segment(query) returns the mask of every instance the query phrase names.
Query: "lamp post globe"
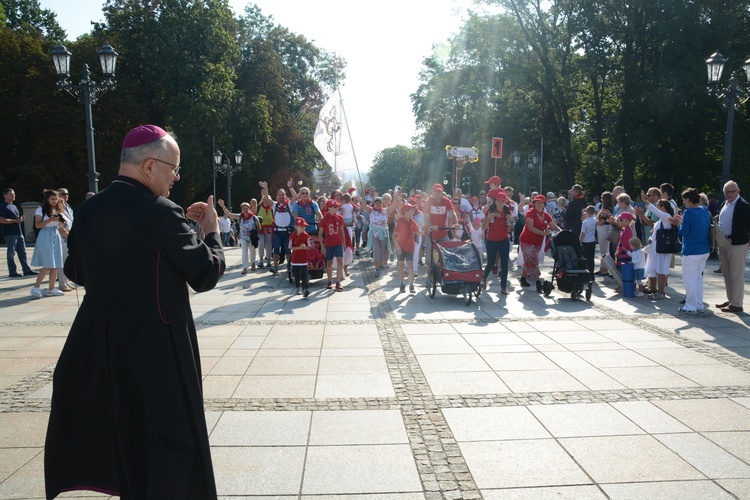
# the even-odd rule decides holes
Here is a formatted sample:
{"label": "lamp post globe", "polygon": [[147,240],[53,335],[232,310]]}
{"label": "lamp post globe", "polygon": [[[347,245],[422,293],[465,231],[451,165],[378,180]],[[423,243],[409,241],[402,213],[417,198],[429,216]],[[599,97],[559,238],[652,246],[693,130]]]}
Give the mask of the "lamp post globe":
{"label": "lamp post globe", "polygon": [[708,74],[708,80],[709,84],[719,83],[723,70],[727,60],[724,56],[717,51],[710,56],[706,61],[707,68]]}
{"label": "lamp post globe", "polygon": [[51,54],[58,78],[59,79],[65,79],[70,77],[70,64],[71,54],[62,44],[57,44],[51,52]]}
{"label": "lamp post globe", "polygon": [[112,79],[115,75],[115,71],[118,54],[109,44],[105,44],[98,52],[103,75],[107,79]]}

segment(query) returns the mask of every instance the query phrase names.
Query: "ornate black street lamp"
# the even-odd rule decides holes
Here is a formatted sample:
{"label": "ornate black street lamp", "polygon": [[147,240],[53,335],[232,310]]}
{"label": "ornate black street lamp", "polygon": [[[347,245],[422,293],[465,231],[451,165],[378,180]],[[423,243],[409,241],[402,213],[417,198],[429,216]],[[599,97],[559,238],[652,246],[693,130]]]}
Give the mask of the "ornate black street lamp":
{"label": "ornate black street lamp", "polygon": [[94,131],[92,123],[92,113],[91,106],[97,102],[99,96],[116,87],[115,70],[118,53],[109,44],[105,44],[98,52],[102,69],[104,81],[98,84],[90,78],[90,72],[87,64],[84,64],[81,82],[77,83],[70,82],[70,59],[72,54],[62,45],[58,44],[51,52],[58,79],[57,86],[59,90],[64,90],[84,104],[87,133],[88,173],[88,188],[90,192],[98,193],[98,178],[99,174],[96,170],[94,138]]}
{"label": "ornate black street lamp", "polygon": [[[734,111],[748,99],[748,91],[741,85],[736,71],[732,72],[727,86],[722,87],[720,81],[725,64],[728,60],[717,51],[706,61],[708,73],[708,94],[720,99],[723,107],[727,112],[727,123],[726,127],[720,192],[722,192],[723,186],[730,178],[730,173],[733,133]],[[746,74],[746,82],[750,80],[750,58],[744,62],[743,68]]]}
{"label": "ornate black street lamp", "polygon": [[241,166],[243,154],[240,150],[235,151],[234,156],[234,166],[228,157],[220,151],[216,150],[213,155],[214,162],[213,177],[213,186],[214,200],[216,200],[216,177],[217,171],[227,176],[227,201],[226,205],[228,210],[232,210],[231,192],[232,174],[241,170],[242,166]]}
{"label": "ornate black street lamp", "polygon": [[515,151],[512,155],[515,167],[522,169],[523,179],[523,192],[527,197],[529,194],[527,190],[528,186],[528,172],[533,168],[538,167],[540,159],[540,154],[535,151],[527,156],[526,165],[521,165],[521,161],[524,154],[519,151]]}

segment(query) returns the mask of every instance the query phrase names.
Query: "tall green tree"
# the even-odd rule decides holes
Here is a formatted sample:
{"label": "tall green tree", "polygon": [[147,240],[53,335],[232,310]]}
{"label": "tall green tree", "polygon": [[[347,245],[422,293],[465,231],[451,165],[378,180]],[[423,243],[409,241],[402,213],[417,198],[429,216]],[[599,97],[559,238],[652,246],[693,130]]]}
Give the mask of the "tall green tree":
{"label": "tall green tree", "polygon": [[237,92],[245,102],[257,102],[261,98],[265,115],[244,117],[246,121],[262,120],[265,140],[255,144],[252,163],[248,166],[253,176],[269,179],[270,186],[284,187],[288,178],[293,177],[308,185],[313,184],[315,169],[327,169],[312,142],[319,111],[331,89],[335,88],[344,78],[344,61],[315,46],[304,37],[274,23],[272,19],[264,15],[256,5],[249,5],[239,20],[240,33],[239,37],[242,59],[238,71]]}
{"label": "tall green tree", "polygon": [[417,150],[400,145],[380,151],[375,157],[370,171],[368,183],[375,186],[380,193],[399,185],[407,189],[413,187],[422,187],[425,181],[421,178],[418,161],[419,157]]}
{"label": "tall green tree", "polygon": [[212,139],[216,136],[217,143],[227,150],[242,149],[243,145],[234,140],[228,127],[228,119],[234,100],[236,72],[240,54],[236,40],[237,26],[226,0],[173,0],[151,4],[133,0],[107,0],[104,10],[107,23],[100,31],[109,35],[120,54],[118,98],[128,103],[120,115],[123,129],[148,121],[166,125],[176,132],[181,146],[185,174],[175,186],[175,197],[184,200],[203,198],[210,192],[212,169]]}

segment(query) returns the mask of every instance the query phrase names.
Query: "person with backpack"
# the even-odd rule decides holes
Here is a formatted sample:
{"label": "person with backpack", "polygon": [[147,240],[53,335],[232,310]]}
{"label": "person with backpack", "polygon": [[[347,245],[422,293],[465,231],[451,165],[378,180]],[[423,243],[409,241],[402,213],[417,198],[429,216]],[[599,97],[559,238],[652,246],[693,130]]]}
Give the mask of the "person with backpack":
{"label": "person with backpack", "polygon": [[258,230],[260,226],[260,222],[257,216],[252,212],[250,203],[244,202],[240,204],[241,212],[237,214],[231,213],[225,205],[223,199],[219,199],[217,203],[223,209],[224,215],[228,220],[234,220],[238,221],[239,227],[239,239],[242,252],[242,275],[247,274],[248,270],[248,263],[251,263],[251,270],[256,270],[255,255],[259,240]]}
{"label": "person with backpack", "polygon": [[[277,191],[276,200],[272,202],[273,208],[273,244],[272,246],[274,263],[270,270],[274,274],[278,274],[278,267],[282,251],[285,258],[292,254],[289,245],[289,237],[294,229],[294,221],[291,208],[297,197],[293,189],[290,187],[292,197],[288,198],[285,190],[281,188]],[[261,181],[263,199],[267,206],[269,198],[268,187],[266,181]]]}

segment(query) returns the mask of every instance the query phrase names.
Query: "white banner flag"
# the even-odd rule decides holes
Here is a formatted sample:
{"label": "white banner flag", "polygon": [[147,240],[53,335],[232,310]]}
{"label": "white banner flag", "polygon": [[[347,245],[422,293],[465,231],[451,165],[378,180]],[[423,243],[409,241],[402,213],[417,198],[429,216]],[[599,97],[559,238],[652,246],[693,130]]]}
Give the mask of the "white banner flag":
{"label": "white banner flag", "polygon": [[321,110],[319,116],[314,137],[314,144],[326,161],[336,173],[337,170],[337,156],[341,154],[341,144],[343,125],[342,113],[337,91],[330,97]]}

